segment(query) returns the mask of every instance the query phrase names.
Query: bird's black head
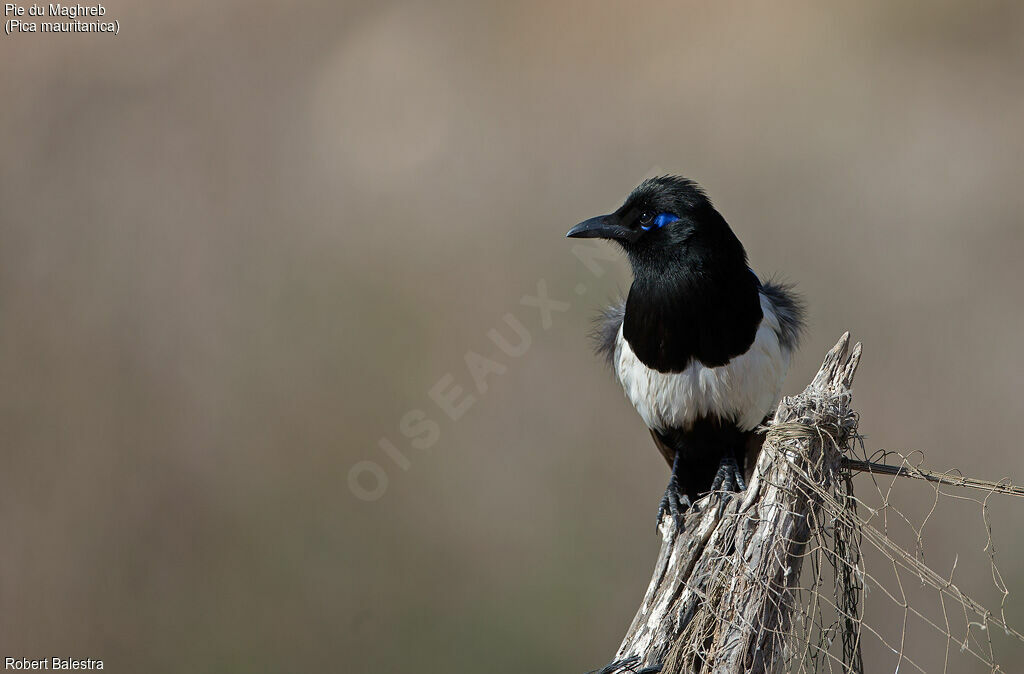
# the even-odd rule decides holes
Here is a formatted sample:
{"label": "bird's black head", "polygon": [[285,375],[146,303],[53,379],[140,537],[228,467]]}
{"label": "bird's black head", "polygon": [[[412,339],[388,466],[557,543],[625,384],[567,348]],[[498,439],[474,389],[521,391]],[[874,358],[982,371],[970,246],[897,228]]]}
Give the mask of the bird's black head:
{"label": "bird's black head", "polygon": [[662,272],[666,266],[685,261],[697,263],[718,259],[723,262],[737,260],[745,267],[745,253],[740,243],[699,185],[693,181],[679,176],[663,176],[646,180],[637,187],[614,213],[589,219],[573,227],[565,236],[573,238],[602,238],[616,241],[625,249],[636,272],[641,268]]}

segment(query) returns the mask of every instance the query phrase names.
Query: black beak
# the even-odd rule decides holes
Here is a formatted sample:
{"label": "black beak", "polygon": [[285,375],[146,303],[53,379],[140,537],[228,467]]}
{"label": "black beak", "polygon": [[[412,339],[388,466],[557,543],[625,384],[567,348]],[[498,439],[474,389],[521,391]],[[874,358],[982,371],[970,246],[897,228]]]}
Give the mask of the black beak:
{"label": "black beak", "polygon": [[603,215],[586,220],[578,224],[568,231],[566,235],[567,238],[599,238],[619,240],[629,240],[633,234],[631,230],[618,224],[618,219],[613,215]]}

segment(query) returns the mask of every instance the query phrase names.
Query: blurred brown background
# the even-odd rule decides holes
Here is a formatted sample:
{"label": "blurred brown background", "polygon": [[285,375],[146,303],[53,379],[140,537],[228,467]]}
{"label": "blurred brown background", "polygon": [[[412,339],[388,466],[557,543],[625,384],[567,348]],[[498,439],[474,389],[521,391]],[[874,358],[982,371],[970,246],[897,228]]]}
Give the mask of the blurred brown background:
{"label": "blurred brown background", "polygon": [[[810,306],[811,330],[785,390],[800,390],[843,329],[866,343],[855,395],[868,448],[924,449],[928,466],[1024,482],[1019,438],[1024,235],[1024,5],[1013,2],[714,3],[209,3],[107,2],[121,35],[0,35],[0,428],[4,446],[0,488],[0,656],[98,658],[116,672],[582,672],[608,661],[639,604],[657,548],[653,517],[668,475],[644,428],[584,339],[594,310],[629,284],[624,260],[598,279],[572,255],[563,234],[575,221],[613,209],[639,180],[654,171],[681,173],[701,181],[747,247],[755,270],[797,280]],[[946,498],[926,528],[926,560],[945,575],[958,554],[957,579],[996,609],[980,508]],[[995,496],[989,507],[1012,623],[1024,625],[1021,503]],[[911,619],[906,647],[928,671],[942,671],[944,637]],[[533,339],[526,355],[510,359],[486,338],[508,312],[522,322]],[[460,420],[450,421],[426,393],[447,374],[477,401]],[[379,500],[359,501],[348,487],[349,470],[360,461],[376,461],[389,480]],[[898,644],[903,612],[880,593],[868,594],[869,621]],[[438,423],[439,440],[426,452],[404,438],[398,422],[411,409]],[[571,304],[544,330],[538,310],[519,303],[543,278],[552,297]],[[478,394],[463,359],[468,350],[492,357],[507,369]],[[896,500],[920,521],[931,507],[932,488],[900,483]],[[893,671],[894,657],[868,638],[870,671]],[[1015,672],[1024,648],[997,640],[996,656]],[[377,445],[387,437],[411,464],[403,471]],[[949,671],[989,671],[962,658]]]}

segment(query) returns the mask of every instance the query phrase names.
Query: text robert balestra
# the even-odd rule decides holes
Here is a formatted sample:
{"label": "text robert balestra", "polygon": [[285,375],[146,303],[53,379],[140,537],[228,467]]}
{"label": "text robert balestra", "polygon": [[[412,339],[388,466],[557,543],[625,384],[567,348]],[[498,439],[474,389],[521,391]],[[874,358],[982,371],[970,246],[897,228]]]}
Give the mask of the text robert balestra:
{"label": "text robert balestra", "polygon": [[104,670],[103,660],[90,658],[81,659],[56,657],[37,659],[5,657],[5,670]]}

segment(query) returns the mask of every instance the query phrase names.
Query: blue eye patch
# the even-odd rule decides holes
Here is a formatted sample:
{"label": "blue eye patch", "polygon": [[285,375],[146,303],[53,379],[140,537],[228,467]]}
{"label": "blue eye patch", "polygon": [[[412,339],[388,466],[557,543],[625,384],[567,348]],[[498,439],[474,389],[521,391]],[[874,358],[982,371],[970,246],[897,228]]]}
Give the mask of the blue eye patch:
{"label": "blue eye patch", "polygon": [[657,227],[661,227],[672,222],[679,220],[679,217],[676,216],[669,213],[661,213],[654,218],[653,224]]}
{"label": "blue eye patch", "polygon": [[652,228],[659,228],[665,225],[679,220],[681,218],[669,213],[661,213],[654,218],[650,225],[641,225],[642,229],[649,230]]}

